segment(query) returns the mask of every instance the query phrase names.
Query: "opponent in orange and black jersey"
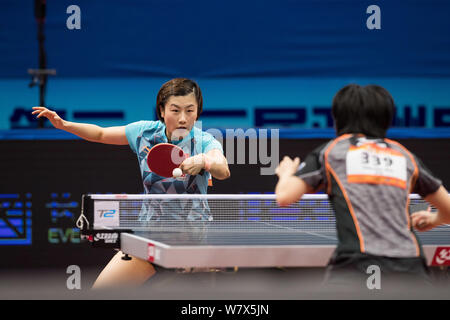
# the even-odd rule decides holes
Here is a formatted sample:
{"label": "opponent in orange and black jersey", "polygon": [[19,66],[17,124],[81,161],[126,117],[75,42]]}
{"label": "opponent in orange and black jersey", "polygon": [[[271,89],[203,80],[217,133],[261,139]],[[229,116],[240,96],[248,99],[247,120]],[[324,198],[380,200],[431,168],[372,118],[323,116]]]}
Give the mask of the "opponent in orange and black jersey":
{"label": "opponent in orange and black jersey", "polygon": [[409,214],[409,193],[417,193],[423,197],[436,191],[441,185],[441,181],[434,177],[418,158],[397,142],[388,139],[370,138],[360,134],[345,134],[319,147],[308,155],[295,174],[316,191],[325,190],[335,212],[338,244],[330,265],[336,268],[346,266],[363,271],[374,259],[380,261],[385,271],[418,273],[427,272],[424,258],[420,244],[412,229]]}

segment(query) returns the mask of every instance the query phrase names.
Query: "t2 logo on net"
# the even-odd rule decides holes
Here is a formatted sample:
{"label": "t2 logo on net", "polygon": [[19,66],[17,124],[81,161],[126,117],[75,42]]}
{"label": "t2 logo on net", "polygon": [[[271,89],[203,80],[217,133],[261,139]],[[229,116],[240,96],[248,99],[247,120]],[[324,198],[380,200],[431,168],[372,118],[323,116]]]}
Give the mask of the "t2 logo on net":
{"label": "t2 logo on net", "polygon": [[95,218],[94,225],[97,227],[116,227],[120,226],[120,207],[118,201],[98,201],[94,203],[94,208]]}
{"label": "t2 logo on net", "polygon": [[117,212],[116,210],[99,210],[100,216],[102,218],[114,218]]}

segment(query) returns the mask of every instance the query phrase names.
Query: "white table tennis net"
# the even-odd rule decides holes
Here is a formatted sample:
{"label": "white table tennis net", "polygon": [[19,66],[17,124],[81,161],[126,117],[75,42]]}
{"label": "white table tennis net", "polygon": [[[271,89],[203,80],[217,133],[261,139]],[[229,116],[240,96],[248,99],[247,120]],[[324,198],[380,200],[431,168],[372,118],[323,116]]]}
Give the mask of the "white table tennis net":
{"label": "white table tennis net", "polygon": [[[335,216],[327,195],[320,194],[313,195],[309,194],[303,196],[301,200],[287,207],[279,207],[276,201],[275,195],[90,195],[94,203],[94,218],[93,225],[94,229],[122,229],[166,231],[194,231],[200,228],[208,227],[208,232],[292,232],[297,230],[306,231],[335,232]],[[416,204],[424,202],[418,195],[410,195],[410,204]]]}

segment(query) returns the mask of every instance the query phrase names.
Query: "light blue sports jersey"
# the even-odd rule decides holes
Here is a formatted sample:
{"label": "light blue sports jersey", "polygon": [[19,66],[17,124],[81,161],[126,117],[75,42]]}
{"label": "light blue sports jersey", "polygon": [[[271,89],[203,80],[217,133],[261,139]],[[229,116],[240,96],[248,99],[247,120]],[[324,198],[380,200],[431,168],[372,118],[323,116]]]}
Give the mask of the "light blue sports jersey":
{"label": "light blue sports jersey", "polygon": [[[144,186],[145,193],[150,194],[207,194],[208,181],[211,177],[209,171],[197,176],[186,175],[185,178],[164,178],[150,171],[147,162],[147,155],[149,150],[155,145],[161,143],[169,143],[165,133],[166,127],[164,123],[160,121],[139,121],[130,124],[125,127],[126,136],[130,147],[137,155]],[[198,200],[169,200],[147,201],[140,217],[140,221],[176,219],[177,220],[209,220],[209,210],[207,201]],[[206,153],[214,149],[218,149],[223,152],[222,146],[212,135],[194,127],[189,134],[183,140],[170,142],[180,147],[191,156],[202,153]]]}

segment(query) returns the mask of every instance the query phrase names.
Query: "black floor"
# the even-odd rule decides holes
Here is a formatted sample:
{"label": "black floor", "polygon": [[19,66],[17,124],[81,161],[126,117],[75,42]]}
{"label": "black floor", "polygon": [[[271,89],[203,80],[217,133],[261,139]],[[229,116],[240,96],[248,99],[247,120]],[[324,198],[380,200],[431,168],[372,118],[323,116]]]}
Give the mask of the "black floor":
{"label": "black floor", "polygon": [[245,299],[260,300],[346,299],[450,299],[450,277],[448,271],[433,270],[434,287],[418,288],[413,286],[397,287],[391,283],[384,283],[381,279],[381,289],[370,289],[357,290],[351,287],[345,286],[341,288],[325,288],[321,286],[324,273],[324,269],[300,268],[240,269],[236,272],[230,269],[226,272],[192,273],[178,273],[174,271],[162,271],[140,287],[102,290],[92,290],[91,287],[100,271],[100,268],[81,268],[81,289],[69,289],[67,285],[68,278],[72,275],[66,273],[66,269],[22,269],[18,270],[0,269],[0,300],[33,299],[61,299],[65,300],[80,299],[131,299],[136,300],[147,299],[178,300],[228,300]]}

